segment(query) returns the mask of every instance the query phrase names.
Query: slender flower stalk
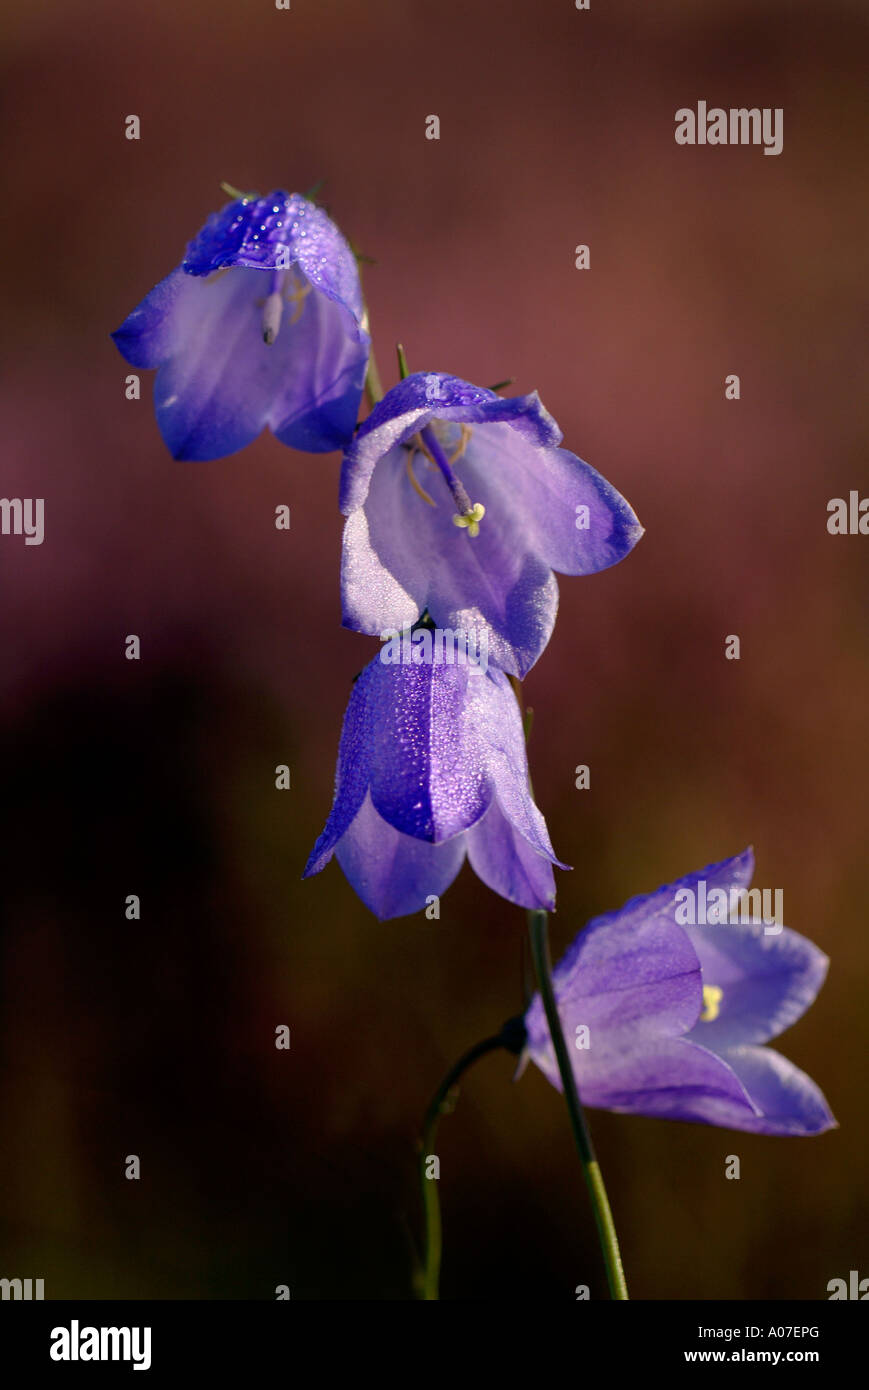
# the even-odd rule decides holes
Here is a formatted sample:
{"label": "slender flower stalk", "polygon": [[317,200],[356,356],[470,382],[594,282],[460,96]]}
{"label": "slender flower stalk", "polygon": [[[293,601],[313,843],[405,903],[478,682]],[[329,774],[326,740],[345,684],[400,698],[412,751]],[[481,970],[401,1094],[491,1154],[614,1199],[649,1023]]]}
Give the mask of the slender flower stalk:
{"label": "slender flower stalk", "polygon": [[418,1282],[419,1297],[426,1301],[438,1301],[442,1243],[442,1230],[437,1179],[429,1177],[426,1172],[428,1161],[434,1154],[434,1148],[440,1116],[449,1112],[451,1095],[463,1076],[478,1060],[492,1052],[503,1049],[514,1056],[520,1056],[526,1041],[526,1032],[522,1015],[506,1021],[499,1033],[484,1039],[467,1050],[445,1075],[431,1100],[424,1119],[421,1140],[419,1171],[425,1224],[422,1268]]}
{"label": "slender flower stalk", "polygon": [[629,1299],[615,1227],[601,1171],[598,1164],[580,1100],[555,998],[547,933],[548,914],[540,909],[527,912],[532,954],[544,1009],[557,1061],[572,1130],[592,1204],[605,1264],[611,1297],[615,1300]]}
{"label": "slender flower stalk", "polygon": [[427,1110],[422,1131],[419,1169],[422,1200],[425,1221],[423,1265],[420,1282],[420,1297],[425,1301],[437,1301],[439,1297],[439,1283],[442,1247],[442,1228],[437,1179],[427,1176],[426,1169],[433,1152],[440,1116],[447,1112],[450,1095],[466,1071],[480,1058],[505,1046],[504,1034],[497,1034],[483,1040],[466,1051],[446,1074],[437,1089]]}

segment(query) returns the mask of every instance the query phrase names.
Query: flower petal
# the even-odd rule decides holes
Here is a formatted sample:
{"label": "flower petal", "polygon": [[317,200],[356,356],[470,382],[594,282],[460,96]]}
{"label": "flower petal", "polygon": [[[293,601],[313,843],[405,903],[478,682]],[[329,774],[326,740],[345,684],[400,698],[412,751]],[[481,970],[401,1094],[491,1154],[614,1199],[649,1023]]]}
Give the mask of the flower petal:
{"label": "flower petal", "polygon": [[[630,1066],[634,1053],[643,1053],[666,1040],[680,1037],[695,1021],[703,999],[700,965],[687,933],[670,920],[665,910],[644,916],[635,899],[624,908],[594,919],[575,939],[553,971],[553,983],[562,1025],[571,1038],[582,1024],[590,1029],[590,1048],[583,1054],[587,1079],[600,1076],[602,1085],[614,1067]],[[530,1048],[535,1062],[551,1046],[542,1001],[537,993],[525,1015]]]}
{"label": "flower petal", "polygon": [[544,818],[535,803],[530,790],[525,735],[518,703],[508,680],[500,670],[490,669],[484,676],[474,675],[470,678],[468,696],[470,707],[469,718],[476,728],[485,751],[487,772],[497,792],[498,801],[504,817],[535,851],[563,869],[569,869],[555,855]]}
{"label": "flower petal", "polygon": [[309,452],[325,452],[344,448],[352,437],[360,405],[369,355],[368,335],[357,336],[350,314],[341,303],[316,291],[306,294],[299,320],[282,327],[275,342],[265,350],[273,352],[285,333],[292,361],[272,400],[268,420],[277,438],[290,447]]}
{"label": "flower petal", "polygon": [[[378,635],[390,630],[401,630],[411,626],[420,617],[422,609],[420,602],[404,589],[387,563],[383,561],[372,546],[366,509],[361,507],[348,516],[344,529],[341,564],[341,588],[344,625],[360,632]],[[409,582],[421,593],[423,587],[417,583],[419,570],[411,575]]]}
{"label": "flower petal", "polygon": [[[553,970],[553,983],[560,1012],[571,1035],[577,1024],[587,1024],[596,1036],[592,1066],[597,1058],[607,1067],[610,1052],[630,1052],[659,1040],[683,1036],[697,1022],[702,1006],[703,973],[691,930],[676,922],[676,896],[683,889],[695,890],[700,878],[713,886],[749,883],[754,864],[751,849],[741,855],[713,864],[650,893],[633,897],[621,908],[591,920],[575,938]],[[526,1016],[529,1038],[537,1048],[548,1042],[548,1029],[539,996],[535,996]]]}
{"label": "flower petal", "polygon": [[[142,368],[157,368],[177,349],[178,331],[175,320],[180,300],[192,282],[179,266],[156,285],[140,304],[128,316],[124,322],[111,336],[119,351],[130,364]],[[198,293],[191,290],[191,297]]]}
{"label": "flower petal", "polygon": [[552,864],[549,859],[534,849],[506,818],[495,797],[484,817],[465,834],[469,861],[476,875],[492,890],[508,900],[527,909],[553,910],[555,905],[555,885]]}
{"label": "flower petal", "polygon": [[816,998],[827,973],[829,958],[805,937],[785,927],[776,935],[766,935],[763,924],[721,923],[687,928],[701,963],[704,986],[712,985],[721,990],[714,1019],[698,1021],[690,1036],[700,1044],[719,1052],[740,1044],[759,1044],[777,1036],[803,1015]]}
{"label": "flower petal", "polygon": [[743,1116],[741,1112],[730,1120],[713,1122],[730,1124],[736,1128],[769,1135],[805,1135],[816,1134],[835,1127],[837,1123],[821,1090],[808,1076],[787,1059],[769,1047],[741,1046],[727,1049],[720,1054],[745,1088],[754,1105],[761,1113],[756,1116]]}
{"label": "flower petal", "polygon": [[385,648],[367,669],[372,672],[370,718],[371,796],[375,808],[389,824],[404,834],[438,844],[469,828],[484,814],[494,794],[486,772],[485,753],[477,727],[470,717],[471,706],[468,700],[469,667],[437,661],[413,665],[383,663]]}
{"label": "flower petal", "polygon": [[[658,1118],[677,1119],[742,1128],[758,1115],[741,1083],[727,1063],[714,1054],[681,1039],[661,1039],[608,1057],[604,1068],[595,1057],[595,1032],[592,1026],[589,1049],[571,1048],[571,1060],[582,1103],[590,1107]],[[529,1048],[530,1057],[559,1091],[563,1088],[548,1034],[545,1049]]]}
{"label": "flower petal", "polygon": [[[644,1039],[680,1037],[696,1023],[702,1006],[702,971],[689,929],[676,922],[676,893],[685,888],[694,889],[701,877],[714,886],[750,881],[753,862],[750,849],[740,856],[716,863],[647,894],[634,896],[621,908],[594,918],[574,939],[553,970],[553,981],[560,1010],[567,1009],[567,1021],[597,1026],[600,1053],[641,1045]],[[541,1044],[549,1035],[540,999],[536,995],[527,1017],[529,1036]]]}
{"label": "flower petal", "polygon": [[591,466],[563,448],[541,447],[507,423],[478,426],[467,451],[470,464],[481,458],[481,470],[499,490],[513,512],[520,517],[528,545],[552,569],[567,575],[588,575],[612,566],[626,556],[644,532],[632,508],[616,489]]}
{"label": "flower petal", "polygon": [[343,721],[336,772],[333,804],[327,822],[310,855],[302,877],[310,877],[320,872],[330,860],[336,847],[355,819],[366,796],[370,777],[371,753],[369,702],[374,674],[370,665],[360,673],[354,684]]}
{"label": "flower petal", "polygon": [[277,190],[261,198],[235,200],[211,216],[187,248],[182,268],[190,276],[207,276],[224,267],[244,267],[269,270],[298,266],[317,290],[346,309],[351,316],[359,336],[366,336],[364,306],[356,259],[349,243],[323,209],[301,196]]}
{"label": "flower petal", "polygon": [[379,919],[385,920],[414,913],[425,907],[429,898],[443,894],[459,872],[465,855],[464,837],[458,836],[443,844],[435,845],[402,834],[386,823],[375,810],[369,795],[336,848],[336,856],[349,882],[362,900]]}
{"label": "flower petal", "polygon": [[262,340],[261,315],[255,300],[267,293],[268,282],[258,271],[237,269],[208,281],[186,276],[172,309],[170,355],[159,369],[154,390],[155,410],[160,431],[173,457],[183,460],[209,460],[233,453],[252,441],[263,429],[280,380],[291,368],[289,336],[269,347]]}

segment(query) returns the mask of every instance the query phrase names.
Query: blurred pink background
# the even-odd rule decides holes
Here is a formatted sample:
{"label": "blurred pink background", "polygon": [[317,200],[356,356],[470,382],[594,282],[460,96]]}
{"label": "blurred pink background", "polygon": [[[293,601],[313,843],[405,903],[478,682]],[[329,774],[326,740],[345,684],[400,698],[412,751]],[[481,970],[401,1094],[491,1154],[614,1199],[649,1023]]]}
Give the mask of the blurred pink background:
{"label": "blurred pink background", "polygon": [[[0,709],[6,855],[0,986],[0,1275],[44,1277],[47,1297],[268,1298],[285,1282],[295,1298],[410,1298],[408,1231],[419,1232],[414,1138],[433,1087],[462,1050],[520,1010],[523,916],[463,871],[434,923],[421,916],[379,925],[333,867],[305,884],[300,871],[329,809],[338,734],[351,679],[378,645],[340,628],[338,458],[295,455],[267,435],[238,455],[210,464],[174,463],[159,440],[146,372],[141,402],[124,400],[125,365],[108,337],[224,199],[217,185],[301,191],[324,178],[321,200],[366,255],[365,285],[384,384],[395,381],[394,342],[403,341],[412,367],[538,390],[573,448],[630,499],[647,533],[627,562],[595,578],[562,581],[559,625],[524,691],[537,716],[530,749],[535,790],[560,855],[576,867],[559,878],[556,953],[590,916],[753,843],[759,886],[783,889],[786,921],[829,952],[832,971],[816,1006],[779,1044],[825,1091],[842,1128],[818,1139],[792,1141],[591,1113],[635,1298],[825,1298],[829,1279],[869,1269],[866,1181],[868,539],[827,534],[827,500],[869,490],[866,461],[866,9],[852,3],[633,2],[457,3],[191,3],[95,2],[20,6],[2,18],[6,191],[2,495],[45,498],[45,544],[0,537]],[[507,1057],[479,1066],[441,1130],[445,1298],[570,1298],[579,1282],[606,1296],[594,1232],[559,1097],[536,1072],[514,1085]],[[784,153],[675,145],[674,112],[697,103],[784,108]],[[274,766],[291,764],[292,791],[274,790]],[[124,1181],[126,1154],[141,1155],[142,1181]],[[142,896],[142,922],[124,920],[128,893]],[[142,661],[124,660],[126,634],[141,636]],[[293,1030],[289,1054],[272,1046],[277,1023]],[[277,504],[292,507],[291,532],[273,529]],[[740,374],[741,400],[724,400],[726,374]],[[726,635],[741,636],[741,661],[724,660]],[[576,764],[591,765],[591,790],[574,789]],[[591,270],[574,269],[576,244],[591,246]],[[123,138],[129,113],[141,116],[141,141]],[[743,1158],[739,1183],[723,1177],[731,1153]],[[423,138],[430,113],[441,117],[440,142]]]}

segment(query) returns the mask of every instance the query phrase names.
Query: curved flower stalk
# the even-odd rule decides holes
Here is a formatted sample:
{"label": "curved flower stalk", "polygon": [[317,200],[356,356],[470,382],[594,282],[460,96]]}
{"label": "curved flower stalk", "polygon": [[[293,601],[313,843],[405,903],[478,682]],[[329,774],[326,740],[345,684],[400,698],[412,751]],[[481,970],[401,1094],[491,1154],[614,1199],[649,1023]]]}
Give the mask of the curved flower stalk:
{"label": "curved flower stalk", "polygon": [[[765,922],[710,921],[702,925],[682,925],[681,904],[704,883],[706,893],[747,890],[753,874],[753,854],[749,851],[705,868],[588,923],[553,970],[554,992],[564,1033],[575,1045],[569,1050],[578,1090],[584,1105],[625,1113],[691,1121],[769,1135],[812,1135],[835,1127],[836,1122],[819,1087],[791,1062],[765,1044],[801,1017],[816,997],[826,975],[828,958],[806,938],[784,927],[770,934]],[[539,994],[524,1015],[528,1036],[521,1066],[532,1060],[556,1087],[562,1087]]]}
{"label": "curved flower stalk", "polygon": [[353,688],[342,731],[332,812],[305,868],[305,877],[318,873],[335,853],[347,878],[367,906],[382,920],[415,912],[449,888],[467,855],[476,874],[497,893],[522,907],[553,907],[555,895],[552,865],[566,868],[555,857],[543,817],[531,798],[521,717],[510,683],[500,670],[477,665],[462,638],[451,649],[432,645],[430,660],[409,664],[384,663],[386,648],[362,671]]}
{"label": "curved flower stalk", "polygon": [[211,216],[189,246],[180,265],[155,287],[112,336],[121,354],[135,367],[158,368],[154,394],[156,418],[165,443],[176,459],[215,460],[243,448],[268,426],[285,445],[312,453],[340,449],[350,441],[356,421],[371,347],[355,255],[340,231],[323,210],[301,195],[277,191],[262,198],[242,196]]}
{"label": "curved flower stalk", "polygon": [[487,629],[491,659],[509,674],[524,676],[545,648],[554,627],[559,592],[554,574],[588,575],[619,562],[643,534],[635,513],[615,489],[589,465],[559,446],[562,433],[535,393],[510,399],[440,372],[409,375],[385,395],[358,430],[343,462],[340,504],[346,518],[342,562],[342,596],[345,626],[370,634],[412,625],[426,608],[436,624],[445,628]]}

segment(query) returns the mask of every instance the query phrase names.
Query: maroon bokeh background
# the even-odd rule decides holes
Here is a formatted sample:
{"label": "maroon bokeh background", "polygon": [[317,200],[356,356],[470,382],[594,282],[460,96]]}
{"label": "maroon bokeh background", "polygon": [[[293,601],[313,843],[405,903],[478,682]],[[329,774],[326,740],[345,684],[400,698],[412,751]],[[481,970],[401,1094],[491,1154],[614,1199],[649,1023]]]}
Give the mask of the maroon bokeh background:
{"label": "maroon bokeh background", "polygon": [[[866,1183],[867,539],[827,534],[827,499],[869,489],[866,461],[866,13],[856,5],[737,0],[508,3],[252,3],[50,3],[19,6],[2,19],[5,175],[2,495],[45,498],[45,544],[0,536],[0,744],[4,801],[0,1112],[0,1276],[44,1277],[47,1297],[268,1298],[285,1282],[295,1298],[409,1298],[409,1234],[419,1230],[413,1142],[431,1090],[457,1054],[520,1008],[523,916],[464,872],[443,902],[441,920],[374,921],[334,867],[303,884],[300,869],[329,808],[338,732],[351,678],[377,646],[339,627],[337,458],[295,455],[266,435],[241,454],[210,464],[176,464],[160,444],[145,373],[140,403],[124,400],[125,366],[108,337],[223,199],[217,184],[304,190],[323,177],[322,200],[374,265],[364,272],[378,357],[388,385],[399,337],[414,367],[539,389],[567,442],[629,497],[647,530],[635,554],[612,572],[563,583],[555,638],[527,682],[534,786],[559,853],[576,868],[561,877],[553,943],[558,952],[588,917],[753,842],[759,885],[783,889],[786,921],[831,954],[831,976],[816,1005],[780,1045],[823,1086],[842,1128],[818,1139],[793,1141],[592,1113],[636,1298],[825,1298],[828,1279],[869,1269]],[[605,1293],[593,1228],[558,1096],[536,1072],[513,1085],[509,1060],[490,1058],[469,1079],[441,1137],[445,1298],[569,1298],[579,1282]],[[701,98],[720,105],[784,107],[784,150],[677,147],[673,113]],[[274,765],[291,764],[292,791],[274,790]],[[124,920],[126,894],[142,896],[142,922]],[[275,1052],[274,1026],[291,1025],[292,1051]],[[292,531],[274,530],[274,507],[292,506]],[[724,377],[741,375],[742,400],[724,401]],[[142,1157],[142,1181],[124,1180],[126,1154]],[[141,636],[142,661],[124,660],[126,634]],[[724,1180],[725,1156],[741,1155],[742,1180]],[[591,791],[574,789],[576,764],[591,765]],[[591,245],[591,270],[573,268],[577,243]],[[127,114],[141,116],[141,141],[123,138]],[[427,114],[440,115],[441,141],[423,138]],[[741,661],[723,659],[729,633],[741,636]]]}

